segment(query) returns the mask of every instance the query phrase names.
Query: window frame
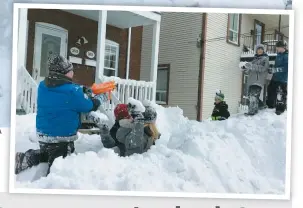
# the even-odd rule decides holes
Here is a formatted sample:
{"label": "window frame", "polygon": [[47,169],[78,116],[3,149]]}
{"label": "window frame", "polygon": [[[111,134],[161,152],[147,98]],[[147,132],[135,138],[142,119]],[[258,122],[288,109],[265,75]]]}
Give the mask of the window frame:
{"label": "window frame", "polygon": [[[118,72],[119,66],[118,67],[119,57],[119,47],[120,47],[119,43],[115,42],[111,40],[106,39],[105,44],[104,62],[104,69],[108,70],[115,71],[115,76],[118,76]],[[115,62],[116,63],[115,68],[106,67],[105,64],[105,58],[107,54],[106,50],[106,46],[115,47],[116,49],[116,55],[115,53],[116,57]]]}
{"label": "window frame", "polygon": [[[228,43],[239,47],[240,45],[241,30],[242,14],[234,13],[230,13],[226,15],[228,16],[227,20],[227,29],[226,34],[227,32],[226,38],[226,42]],[[232,29],[230,29],[230,16],[236,14],[238,15],[238,31],[236,31]],[[237,42],[233,41],[232,42],[229,38],[229,33],[230,31],[238,33],[237,40]]]}
{"label": "window frame", "polygon": [[253,44],[254,46],[258,45],[256,43],[256,35],[257,37],[256,32],[256,25],[260,25],[262,27],[261,36],[260,35],[261,39],[261,43],[262,45],[265,39],[265,24],[262,22],[256,19],[254,19],[254,31],[253,40]]}
{"label": "window frame", "polygon": [[[170,73],[170,64],[159,64],[157,68],[158,72],[160,70],[167,70],[167,84],[166,82],[167,88],[166,93],[166,97],[165,101],[160,101],[156,99],[156,103],[159,105],[168,105],[169,97],[169,89]],[[157,93],[161,90],[156,89],[156,96],[157,94]],[[157,85],[158,87],[158,84]],[[157,99],[157,96],[156,97]]]}

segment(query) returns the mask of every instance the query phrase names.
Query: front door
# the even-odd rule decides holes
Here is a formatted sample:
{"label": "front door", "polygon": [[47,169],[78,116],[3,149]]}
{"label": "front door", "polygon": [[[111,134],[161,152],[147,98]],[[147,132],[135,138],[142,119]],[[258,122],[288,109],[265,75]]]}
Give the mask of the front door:
{"label": "front door", "polygon": [[33,72],[32,76],[38,83],[42,80],[47,76],[48,72],[48,60],[50,56],[59,54],[65,57],[67,56],[67,43],[68,31],[63,28],[50,24],[37,22],[35,26],[35,36],[34,47],[33,68]]}

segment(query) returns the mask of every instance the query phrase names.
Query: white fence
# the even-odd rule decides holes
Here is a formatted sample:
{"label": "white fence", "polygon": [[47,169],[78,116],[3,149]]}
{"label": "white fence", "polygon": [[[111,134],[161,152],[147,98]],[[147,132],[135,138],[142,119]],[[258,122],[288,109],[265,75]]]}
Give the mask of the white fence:
{"label": "white fence", "polygon": [[[105,113],[110,117],[112,117],[115,106],[119,103],[126,103],[129,97],[142,101],[145,100],[152,100],[154,84],[153,82],[149,82],[123,79],[116,77],[108,77],[104,76],[100,79],[104,82],[107,81],[115,81],[116,85],[117,85],[117,89],[112,93],[111,100],[106,103],[102,104],[102,109],[103,113]],[[36,113],[37,109],[37,88],[38,86],[36,82],[24,67],[19,70],[18,77],[18,89],[17,96],[18,94],[17,104],[18,108],[25,110],[26,113]]]}
{"label": "white fence", "polygon": [[35,81],[24,67],[21,67],[18,72],[17,92],[17,108],[19,109],[23,109],[27,114],[32,113],[36,113],[37,109],[37,84]]}

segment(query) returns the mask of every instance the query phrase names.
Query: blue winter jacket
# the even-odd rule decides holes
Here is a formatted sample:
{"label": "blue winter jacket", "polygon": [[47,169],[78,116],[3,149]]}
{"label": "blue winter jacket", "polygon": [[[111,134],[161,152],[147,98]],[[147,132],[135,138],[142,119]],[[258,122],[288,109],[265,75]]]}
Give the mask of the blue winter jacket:
{"label": "blue winter jacket", "polygon": [[276,57],[275,64],[274,68],[279,70],[279,72],[274,73],[272,79],[274,81],[282,82],[287,83],[288,77],[288,52],[286,49],[286,51],[282,53],[278,53]]}
{"label": "blue winter jacket", "polygon": [[90,112],[93,108],[93,104],[92,100],[88,98],[84,95],[82,87],[78,85],[71,83],[61,83],[57,85],[47,86],[47,82],[45,80],[40,83],[38,89],[37,109],[36,124],[37,135],[43,135],[44,138],[51,137],[51,138],[46,139],[42,139],[42,141],[47,142],[59,142],[64,141],[64,139],[68,140],[68,137],[76,139],[77,131],[80,125],[80,113]]}

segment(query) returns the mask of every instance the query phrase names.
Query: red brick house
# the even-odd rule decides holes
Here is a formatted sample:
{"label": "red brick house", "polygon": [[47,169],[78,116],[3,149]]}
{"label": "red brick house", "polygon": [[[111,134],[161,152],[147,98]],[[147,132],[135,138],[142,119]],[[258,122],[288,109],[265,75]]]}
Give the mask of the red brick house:
{"label": "red brick house", "polygon": [[[27,4],[17,4],[20,8],[18,13],[19,17],[18,32],[18,80],[28,84],[22,85],[22,96],[20,97],[21,91],[19,91],[19,99],[23,100],[22,108],[27,112],[35,112],[36,92],[37,83],[41,81],[47,74],[47,61],[50,54],[60,54],[66,57],[73,63],[75,70],[74,81],[79,84],[91,86],[95,82],[111,80],[115,80],[118,86],[114,102],[108,103],[107,110],[111,104],[112,108],[117,102],[124,102],[129,96],[141,100],[145,99],[154,100],[156,95],[156,89],[158,58],[160,28],[161,14],[156,12],[96,10],[83,10],[51,9],[45,8],[33,9]],[[150,25],[154,27],[151,46],[152,50],[151,56],[150,81],[140,81],[143,26]]]}

